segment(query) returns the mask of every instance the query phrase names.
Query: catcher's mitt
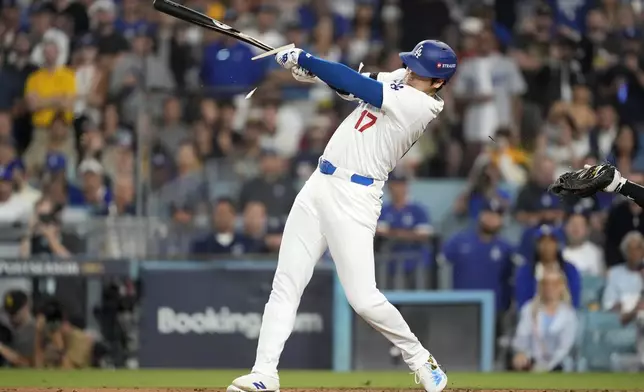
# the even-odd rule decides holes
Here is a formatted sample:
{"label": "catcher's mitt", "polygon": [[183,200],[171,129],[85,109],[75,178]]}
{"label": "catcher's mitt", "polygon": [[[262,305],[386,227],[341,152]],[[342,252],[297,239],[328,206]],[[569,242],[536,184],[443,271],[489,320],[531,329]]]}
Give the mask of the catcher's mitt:
{"label": "catcher's mitt", "polygon": [[581,198],[589,197],[600,191],[604,190],[612,184],[616,178],[618,173],[615,167],[609,164],[588,166],[583,169],[571,172],[567,172],[561,175],[549,188],[551,192],[560,196],[575,196]]}

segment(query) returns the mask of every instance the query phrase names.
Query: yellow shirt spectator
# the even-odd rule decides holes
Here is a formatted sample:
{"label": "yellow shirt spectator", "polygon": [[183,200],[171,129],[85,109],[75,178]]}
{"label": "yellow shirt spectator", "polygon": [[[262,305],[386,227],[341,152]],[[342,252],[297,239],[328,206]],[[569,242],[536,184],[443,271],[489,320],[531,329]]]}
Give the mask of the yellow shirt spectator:
{"label": "yellow shirt spectator", "polygon": [[25,94],[33,111],[32,121],[35,128],[46,128],[50,126],[56,112],[61,110],[65,111],[66,120],[71,123],[73,120],[72,104],[76,94],[76,83],[74,71],[64,65],[53,70],[46,68],[41,68],[28,77],[26,85]]}
{"label": "yellow shirt spectator", "polygon": [[224,16],[226,11],[226,7],[220,2],[216,2],[209,5],[208,5],[206,13],[209,17],[214,18],[212,19],[222,20]]}

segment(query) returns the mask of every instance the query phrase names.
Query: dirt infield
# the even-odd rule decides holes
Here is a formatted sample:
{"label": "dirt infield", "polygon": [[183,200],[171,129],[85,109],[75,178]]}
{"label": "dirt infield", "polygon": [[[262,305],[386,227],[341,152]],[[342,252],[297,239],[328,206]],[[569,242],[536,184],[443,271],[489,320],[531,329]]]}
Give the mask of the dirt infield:
{"label": "dirt infield", "polygon": [[[225,392],[225,389],[219,388],[122,388],[58,388],[54,387],[46,388],[18,388],[0,387],[0,392],[128,392],[132,391],[141,392]],[[374,389],[366,388],[351,388],[339,389],[335,388],[323,389],[308,388],[290,389],[282,389],[282,391],[295,392],[330,392],[334,391],[345,392],[391,392],[402,391],[407,392],[419,389],[386,389],[382,388],[378,389]],[[541,391],[546,392],[549,391],[540,389],[536,390],[502,389],[445,389],[444,392],[530,392]],[[562,390],[556,392],[586,392],[591,390]],[[611,390],[593,390],[604,392],[614,392]],[[624,392],[623,390],[618,392]]]}

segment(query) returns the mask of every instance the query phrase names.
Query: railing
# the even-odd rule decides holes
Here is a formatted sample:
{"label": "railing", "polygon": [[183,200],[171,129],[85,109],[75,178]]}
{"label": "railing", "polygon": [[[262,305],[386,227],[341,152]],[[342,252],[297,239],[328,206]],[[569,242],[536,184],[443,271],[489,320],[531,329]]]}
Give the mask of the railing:
{"label": "railing", "polygon": [[[22,259],[0,261],[0,286],[7,277],[28,277],[37,280],[84,278],[88,281],[86,305],[88,326],[100,331],[114,351],[114,362],[120,366],[137,361],[145,367],[188,367],[193,368],[242,367],[252,363],[263,307],[270,293],[276,260],[274,256],[210,261],[169,260],[145,261],[98,259]],[[292,368],[323,368],[344,371],[356,368],[398,368],[396,364],[374,360],[369,350],[382,346],[382,338],[364,325],[351,311],[335,274],[332,261],[326,259],[319,264],[300,305],[295,331],[282,362],[284,366]],[[385,295],[405,313],[405,309],[426,309],[420,313],[416,311],[406,315],[425,343],[450,324],[468,325],[468,337],[441,335],[441,339],[467,341],[470,349],[457,355],[445,346],[432,351],[453,369],[491,371],[493,351],[494,303],[492,293],[413,290],[384,290]],[[142,289],[141,300],[132,307],[118,312],[103,312],[100,319],[94,321],[95,309],[102,309],[103,282],[132,279],[138,280]],[[380,252],[376,262],[389,268],[396,258]],[[226,351],[233,346],[240,355],[234,359],[225,356],[212,355],[213,351]],[[128,343],[124,346],[115,336],[129,336]],[[425,316],[434,314],[432,309],[441,311],[441,318]]]}

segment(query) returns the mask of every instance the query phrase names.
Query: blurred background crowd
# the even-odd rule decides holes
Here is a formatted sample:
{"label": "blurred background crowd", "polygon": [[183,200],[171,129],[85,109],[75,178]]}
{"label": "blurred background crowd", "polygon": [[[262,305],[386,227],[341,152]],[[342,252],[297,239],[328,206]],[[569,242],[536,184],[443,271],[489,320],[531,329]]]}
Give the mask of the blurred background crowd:
{"label": "blurred background crowd", "polygon": [[[378,252],[385,261],[380,281],[387,287],[477,289],[495,290],[499,315],[512,315],[511,327],[499,316],[499,331],[508,331],[509,365],[516,369],[561,369],[573,346],[578,317],[573,309],[603,310],[617,314],[628,329],[644,312],[644,216],[640,207],[606,193],[587,200],[562,201],[547,193],[547,187],[561,172],[608,160],[634,182],[644,183],[644,9],[642,0],[187,0],[182,2],[276,47],[291,42],[317,56],[369,71],[392,71],[402,66],[397,54],[433,37],[447,42],[459,53],[458,73],[442,92],[446,108],[392,173],[377,235]],[[251,61],[258,49],[156,12],[147,0],[3,0],[0,21],[0,226],[1,257],[75,257],[198,259],[275,253],[279,249],[282,226],[301,183],[317,168],[317,160],[336,127],[354,107],[325,86],[299,83],[270,59]],[[13,282],[34,297],[55,294],[71,300],[84,290],[81,283]],[[534,326],[543,318],[545,344],[534,353]],[[560,320],[570,328],[549,329],[554,320]],[[257,86],[252,100],[243,97]]]}

